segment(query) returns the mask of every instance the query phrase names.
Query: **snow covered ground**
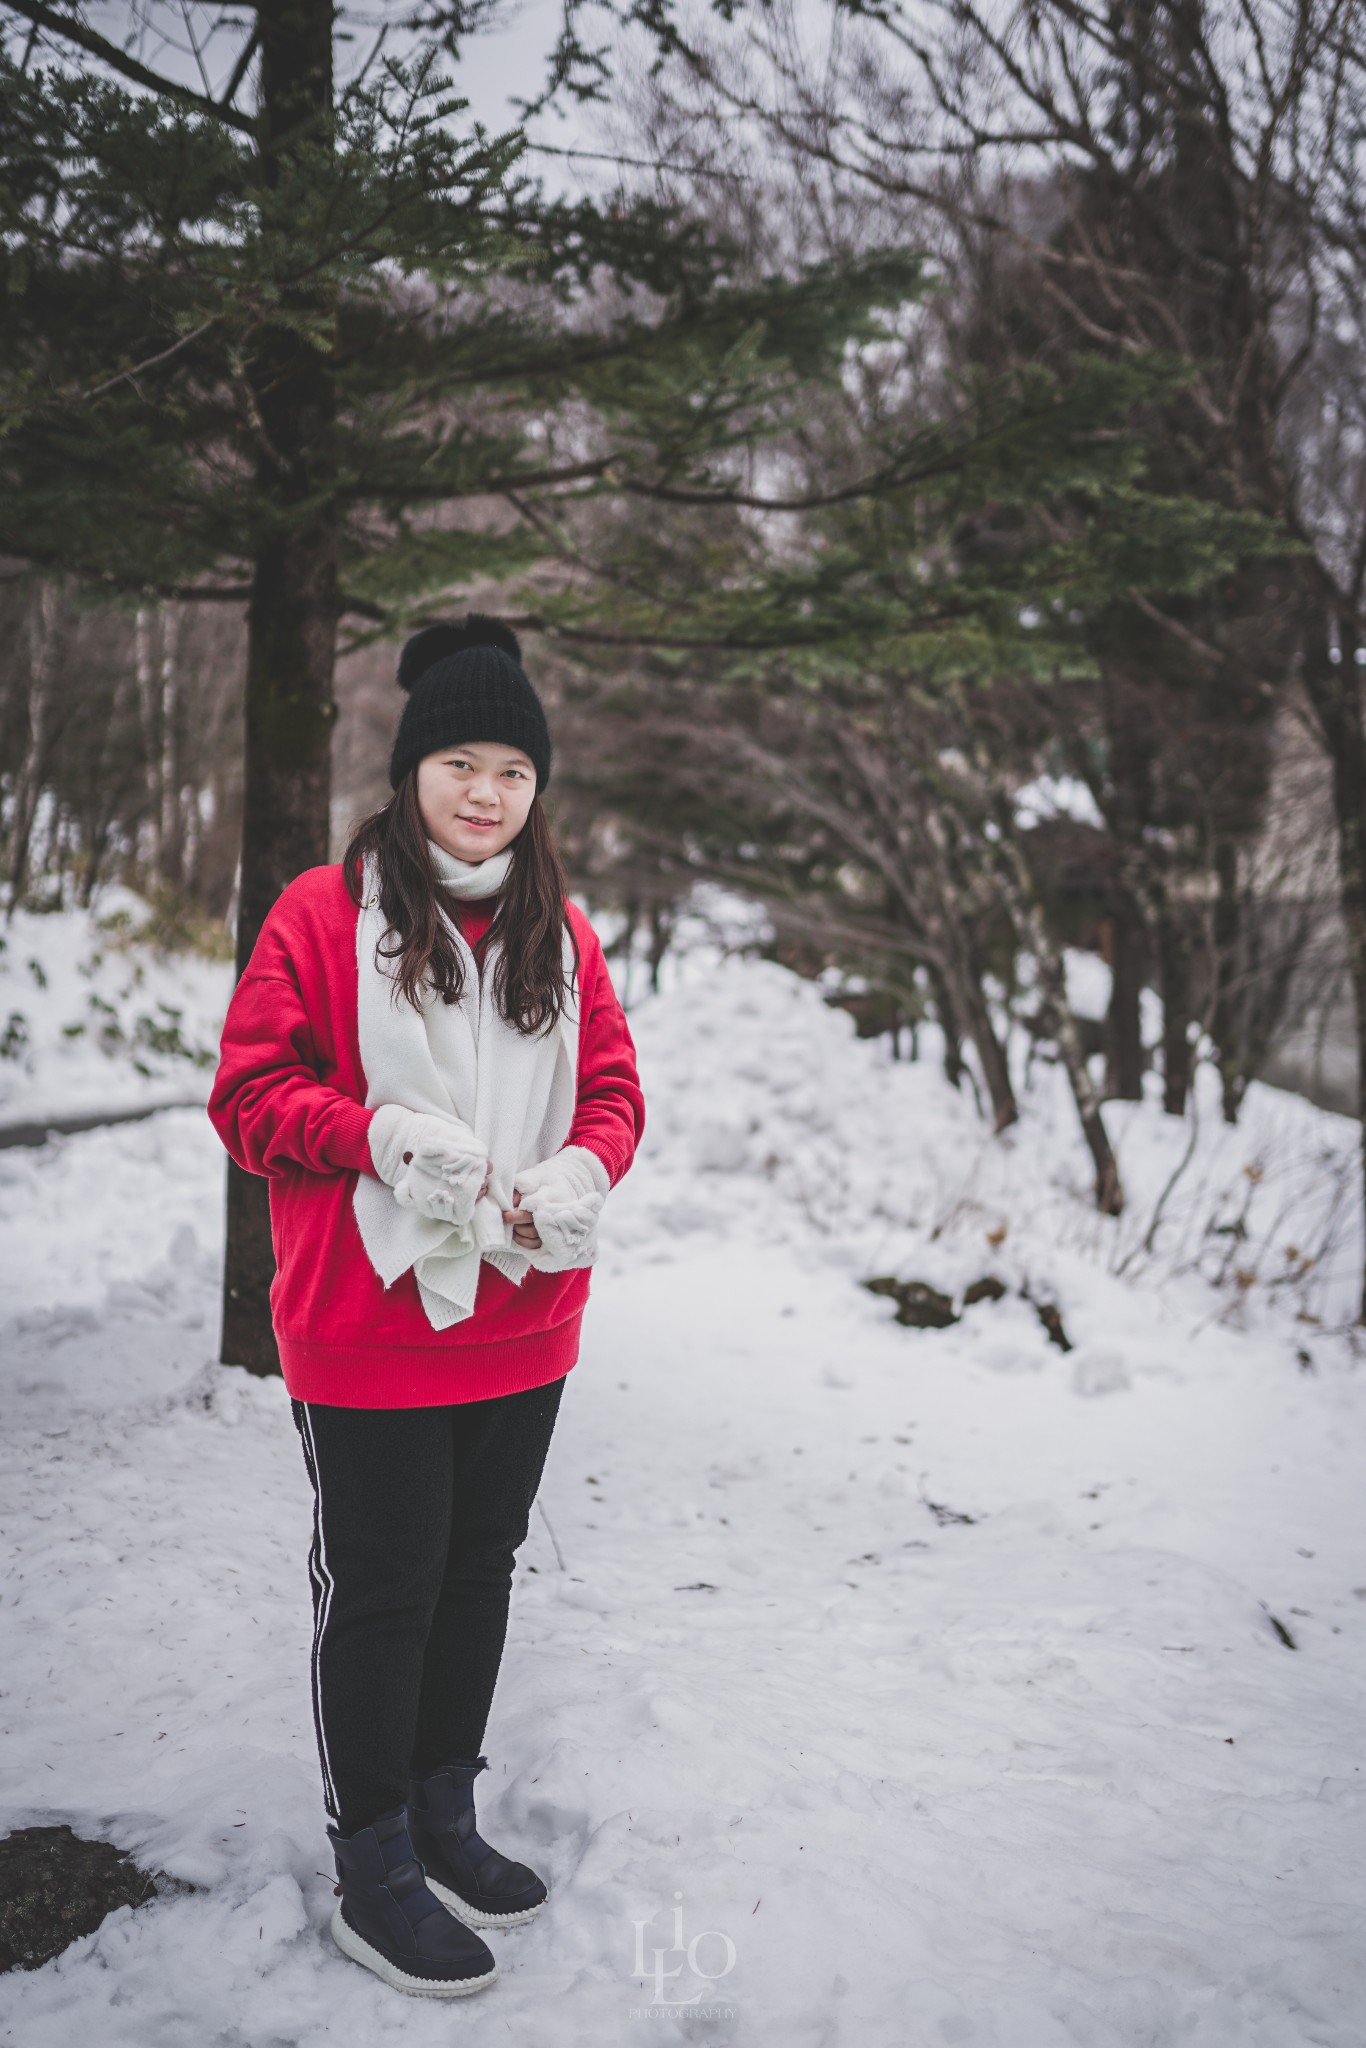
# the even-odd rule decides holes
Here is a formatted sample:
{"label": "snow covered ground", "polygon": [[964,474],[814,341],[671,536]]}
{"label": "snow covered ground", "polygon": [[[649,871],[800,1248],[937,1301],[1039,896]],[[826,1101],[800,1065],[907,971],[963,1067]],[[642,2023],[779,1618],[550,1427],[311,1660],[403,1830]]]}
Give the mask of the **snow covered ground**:
{"label": "snow covered ground", "polygon": [[[1359,2048],[1366,2030],[1366,1565],[1361,1463],[1366,1377],[1347,1337],[1357,1256],[1353,1127],[1265,1089],[1230,1133],[1203,1091],[1193,1157],[1165,1196],[1191,1135],[1148,1104],[1110,1111],[1131,1203],[1117,1224],[1087,1207],[1087,1164],[1056,1069],[1035,1064],[1024,1127],[995,1141],[928,1061],[898,1064],[783,969],[692,950],[632,1012],[651,1120],[635,1169],[609,1201],[593,1299],[519,1578],[479,1799],[489,1838],[540,1868],[554,1895],[539,1923],[494,1937],[503,1977],[490,1993],[448,2010],[402,2000],[337,1955],[323,1933],[332,1902],[308,1705],[307,1486],[282,1387],[214,1365],[222,1157],[196,1109],[0,1154],[6,1555],[0,1585],[0,1828],[67,1821],[195,1888],[119,1914],[40,1972],[0,1979],[0,2039],[30,2048],[271,2048],[499,2040],[582,2048],[647,2040],[847,2048]],[[34,919],[4,956],[30,1026],[4,1114],[204,1088],[190,1058],[129,1052],[139,1013],[164,1000],[192,1046],[226,991],[225,970],[121,956],[123,1049],[63,1035],[90,933]],[[1008,1290],[943,1330],[905,1330],[860,1280],[889,1273],[952,1293],[992,1276]],[[1034,1304],[1056,1307],[1073,1350],[1050,1344]]]}

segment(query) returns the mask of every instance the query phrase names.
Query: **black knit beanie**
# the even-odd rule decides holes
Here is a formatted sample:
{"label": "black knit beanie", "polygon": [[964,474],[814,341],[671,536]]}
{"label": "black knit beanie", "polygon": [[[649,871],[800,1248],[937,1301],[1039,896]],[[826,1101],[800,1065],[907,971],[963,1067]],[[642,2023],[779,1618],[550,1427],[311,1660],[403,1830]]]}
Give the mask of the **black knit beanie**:
{"label": "black knit beanie", "polygon": [[398,685],[408,693],[391,757],[390,783],[396,789],[409,771],[428,754],[461,742],[499,742],[523,750],[536,766],[538,792],[549,782],[552,752],[550,734],[541,702],[522,666],[520,645],[513,628],[496,618],[471,611],[463,622],[435,623],[420,630],[403,646],[398,669]]}

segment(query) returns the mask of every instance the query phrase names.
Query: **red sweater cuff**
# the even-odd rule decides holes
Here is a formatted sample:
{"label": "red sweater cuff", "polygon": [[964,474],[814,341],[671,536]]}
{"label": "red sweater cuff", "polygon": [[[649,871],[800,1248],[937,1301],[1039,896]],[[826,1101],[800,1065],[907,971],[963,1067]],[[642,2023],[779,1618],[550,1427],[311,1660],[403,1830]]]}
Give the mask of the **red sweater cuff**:
{"label": "red sweater cuff", "polygon": [[338,1110],[328,1140],[328,1152],[339,1170],[352,1170],[375,1175],[375,1170],[369,1144],[369,1128],[375,1111],[362,1105],[348,1103]]}
{"label": "red sweater cuff", "polygon": [[566,1146],[576,1146],[593,1154],[604,1167],[612,1187],[623,1177],[624,1169],[610,1147],[605,1146],[601,1140],[595,1141],[571,1133],[565,1142]]}

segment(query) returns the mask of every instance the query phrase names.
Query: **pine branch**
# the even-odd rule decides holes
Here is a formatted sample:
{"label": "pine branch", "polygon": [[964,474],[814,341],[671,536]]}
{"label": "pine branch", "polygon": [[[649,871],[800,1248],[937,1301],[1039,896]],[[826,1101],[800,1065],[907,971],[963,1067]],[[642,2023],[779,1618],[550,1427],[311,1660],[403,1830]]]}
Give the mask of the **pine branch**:
{"label": "pine branch", "polygon": [[214,315],[189,332],[181,336],[166,349],[129,367],[86,391],[71,394],[71,402],[80,403],[99,397],[126,381],[134,380],[145,372],[166,362],[211,330],[218,322],[218,316]]}

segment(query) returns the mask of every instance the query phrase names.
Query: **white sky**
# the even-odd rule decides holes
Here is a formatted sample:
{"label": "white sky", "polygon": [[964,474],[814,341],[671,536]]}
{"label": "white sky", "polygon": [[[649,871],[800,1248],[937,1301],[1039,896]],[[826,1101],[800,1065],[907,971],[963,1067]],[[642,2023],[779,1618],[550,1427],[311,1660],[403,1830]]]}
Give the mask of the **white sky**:
{"label": "white sky", "polygon": [[[543,88],[549,57],[561,24],[561,0],[501,0],[496,26],[468,39],[452,72],[455,89],[470,101],[467,118],[479,120],[494,134],[518,123],[515,98],[535,98]],[[207,4],[135,6],[128,0],[98,0],[87,11],[88,23],[111,42],[130,48],[154,70],[203,90],[222,91],[244,32],[234,21],[212,33],[223,9]],[[385,50],[399,54],[405,41],[396,24],[411,12],[410,0],[392,4],[339,7],[338,74],[345,77],[370,53],[381,27],[390,24]],[[535,139],[557,148],[603,149],[600,110],[580,107],[565,93],[554,110],[540,115],[529,132]],[[528,165],[551,189],[600,183],[611,176],[608,166],[572,165],[559,155],[537,152]],[[620,31],[603,10],[583,19],[582,34],[589,44],[612,43],[626,56]],[[246,22],[251,10],[244,8],[236,20]],[[239,95],[239,104],[249,105],[249,93]],[[197,59],[190,36],[200,45]]]}

